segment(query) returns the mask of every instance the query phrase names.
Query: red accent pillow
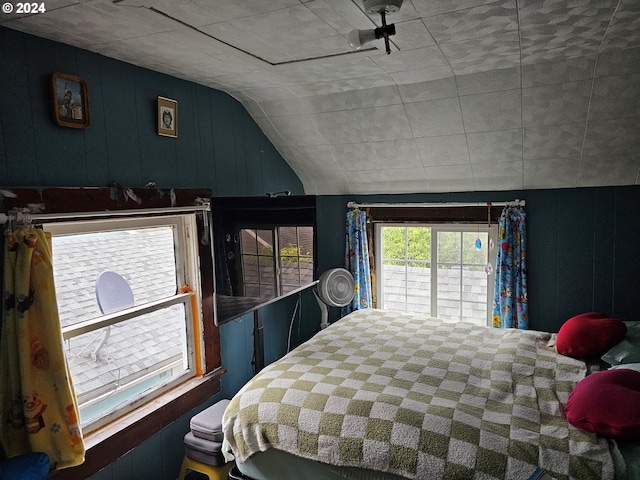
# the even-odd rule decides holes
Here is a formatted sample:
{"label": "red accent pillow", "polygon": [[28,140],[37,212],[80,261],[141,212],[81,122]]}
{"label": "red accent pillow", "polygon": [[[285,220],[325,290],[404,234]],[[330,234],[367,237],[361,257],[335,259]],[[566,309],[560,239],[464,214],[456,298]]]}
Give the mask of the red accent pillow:
{"label": "red accent pillow", "polygon": [[620,368],[620,369],[600,371],[586,377],[579,382],[569,396],[565,408],[565,415],[569,423],[574,426],[604,436],[622,439],[640,439],[640,372],[634,370]]}
{"label": "red accent pillow", "polygon": [[599,312],[591,312],[575,316],[567,320],[561,327],[557,335],[556,344],[556,351],[563,355],[578,358],[584,358],[604,355],[611,348],[622,341],[627,333],[627,327],[621,320],[610,318]]}

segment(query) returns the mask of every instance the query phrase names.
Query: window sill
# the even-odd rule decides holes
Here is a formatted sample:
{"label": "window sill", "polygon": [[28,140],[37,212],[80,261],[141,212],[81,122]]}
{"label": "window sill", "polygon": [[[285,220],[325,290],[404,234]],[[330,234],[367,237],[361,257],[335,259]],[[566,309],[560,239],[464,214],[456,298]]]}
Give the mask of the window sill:
{"label": "window sill", "polygon": [[79,480],[86,479],[119,458],[162,429],[193,409],[200,405],[220,391],[220,378],[225,370],[219,369],[206,376],[190,380],[180,385],[168,392],[104,427],[86,435],[85,440],[85,460],[83,464],[73,467],[53,472],[49,479]]}

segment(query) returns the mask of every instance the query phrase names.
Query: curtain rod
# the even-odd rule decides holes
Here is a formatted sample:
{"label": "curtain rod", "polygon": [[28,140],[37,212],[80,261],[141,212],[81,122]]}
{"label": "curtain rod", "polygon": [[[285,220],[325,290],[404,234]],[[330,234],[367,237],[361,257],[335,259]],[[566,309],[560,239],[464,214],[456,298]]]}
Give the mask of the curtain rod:
{"label": "curtain rod", "polygon": [[82,212],[56,213],[45,214],[35,213],[32,214],[27,211],[13,210],[8,214],[0,213],[0,224],[5,224],[10,220],[18,222],[41,221],[45,220],[53,221],[83,219],[84,218],[95,218],[114,217],[172,213],[180,213],[204,211],[210,211],[210,205],[208,201],[204,201],[202,205],[193,206],[175,207],[149,208],[139,209],[117,210]]}
{"label": "curtain rod", "polygon": [[431,207],[476,207],[485,206],[489,203],[493,206],[508,206],[512,207],[525,206],[525,200],[516,199],[516,200],[508,202],[484,202],[466,203],[446,202],[426,203],[422,202],[414,203],[367,203],[347,202],[347,208],[362,208],[373,207],[390,208]]}

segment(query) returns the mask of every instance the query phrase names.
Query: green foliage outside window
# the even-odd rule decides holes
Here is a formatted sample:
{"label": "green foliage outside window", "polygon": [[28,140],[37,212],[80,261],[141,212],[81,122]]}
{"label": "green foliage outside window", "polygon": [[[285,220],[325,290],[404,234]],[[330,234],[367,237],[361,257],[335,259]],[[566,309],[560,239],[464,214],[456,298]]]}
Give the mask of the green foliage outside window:
{"label": "green foliage outside window", "polygon": [[386,264],[395,265],[404,265],[406,260],[416,260],[419,262],[411,262],[410,266],[428,266],[431,260],[431,253],[430,249],[431,237],[431,229],[427,227],[384,227],[383,232],[384,237],[383,244],[384,249],[383,254]]}
{"label": "green foliage outside window", "polygon": [[[402,265],[426,267],[431,267],[431,236],[432,232],[430,227],[383,227],[383,256],[387,265]],[[460,265],[461,261],[466,265],[478,265],[467,267],[473,270],[483,270],[487,260],[486,248],[488,237],[486,232],[477,233],[473,232],[440,232],[438,236],[438,263],[445,263],[439,268],[448,268],[446,264]],[[479,235],[482,240],[483,247],[479,252],[475,247],[475,240]]]}
{"label": "green foliage outside window", "polygon": [[[280,248],[280,255],[283,260],[288,261],[295,261],[298,257],[301,261],[308,262],[314,261],[310,252],[301,251],[300,247],[293,244]],[[249,257],[257,258],[259,256],[273,257],[273,250],[271,246],[260,246],[258,255],[250,253],[245,253],[243,257],[251,258]]]}
{"label": "green foliage outside window", "polygon": [[301,247],[295,244],[289,244],[281,248],[280,251],[281,258],[285,261],[295,261],[299,256],[300,261],[307,262],[312,262],[311,252],[307,251],[301,250]]}

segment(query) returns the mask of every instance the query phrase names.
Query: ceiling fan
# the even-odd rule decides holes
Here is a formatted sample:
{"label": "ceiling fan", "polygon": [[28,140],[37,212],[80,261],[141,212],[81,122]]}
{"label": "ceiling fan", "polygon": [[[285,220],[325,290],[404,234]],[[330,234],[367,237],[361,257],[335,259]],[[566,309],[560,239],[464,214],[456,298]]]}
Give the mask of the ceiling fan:
{"label": "ceiling fan", "polygon": [[363,6],[367,14],[379,13],[381,17],[382,26],[374,29],[364,30],[353,29],[348,36],[349,45],[353,48],[360,49],[364,44],[377,39],[384,38],[386,53],[391,54],[389,36],[396,35],[395,24],[391,24],[387,25],[386,20],[386,14],[398,12],[404,0],[363,0]]}

